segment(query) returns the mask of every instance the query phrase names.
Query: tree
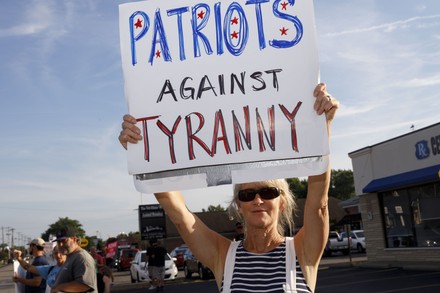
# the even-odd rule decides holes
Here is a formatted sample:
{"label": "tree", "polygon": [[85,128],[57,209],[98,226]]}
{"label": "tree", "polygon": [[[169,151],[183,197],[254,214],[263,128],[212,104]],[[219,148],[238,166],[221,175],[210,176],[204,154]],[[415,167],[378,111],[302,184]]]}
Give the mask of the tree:
{"label": "tree", "polygon": [[68,226],[74,228],[77,232],[78,230],[79,237],[84,237],[85,235],[85,231],[82,227],[82,225],[79,221],[65,217],[66,218],[61,218],[56,222],[50,225],[49,224],[49,229],[48,229],[40,236],[45,240],[51,240],[49,235],[55,236],[57,231],[63,229]]}
{"label": "tree", "polygon": [[355,194],[353,171],[349,170],[341,170],[332,170],[331,175],[331,179],[329,192],[329,196],[337,198],[341,200],[346,200],[354,196]]}
{"label": "tree", "polygon": [[[334,197],[341,200],[345,200],[350,198],[355,195],[353,172],[350,170],[341,170],[332,170],[331,175],[331,179],[329,191],[329,196]],[[306,198],[307,192],[307,179],[291,178],[286,180],[288,181],[291,190],[297,198]]]}
{"label": "tree", "polygon": [[290,190],[292,191],[296,198],[306,198],[307,192],[307,179],[292,178],[288,178],[287,181],[289,185]]}
{"label": "tree", "polygon": [[212,205],[208,206],[208,210],[202,209],[202,212],[223,212],[227,210],[219,204],[220,205],[214,206]]}

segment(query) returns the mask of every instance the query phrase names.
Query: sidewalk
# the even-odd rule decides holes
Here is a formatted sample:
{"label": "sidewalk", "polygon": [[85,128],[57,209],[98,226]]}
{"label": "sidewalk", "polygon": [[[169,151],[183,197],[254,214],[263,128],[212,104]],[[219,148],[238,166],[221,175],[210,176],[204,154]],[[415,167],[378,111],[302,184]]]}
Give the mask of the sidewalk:
{"label": "sidewalk", "polygon": [[12,263],[7,265],[0,265],[0,292],[5,293],[15,293],[15,288],[13,280],[12,282],[13,272],[13,267]]}

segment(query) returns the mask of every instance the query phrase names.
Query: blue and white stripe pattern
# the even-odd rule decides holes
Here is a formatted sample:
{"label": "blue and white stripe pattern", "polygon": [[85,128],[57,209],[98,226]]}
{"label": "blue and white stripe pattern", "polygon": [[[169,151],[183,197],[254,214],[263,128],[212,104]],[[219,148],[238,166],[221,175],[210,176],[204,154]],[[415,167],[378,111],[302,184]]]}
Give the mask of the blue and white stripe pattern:
{"label": "blue and white stripe pattern", "polygon": [[[254,293],[262,292],[266,293],[271,292],[284,292],[283,286],[286,282],[286,243],[284,242],[276,248],[271,251],[261,254],[248,252],[244,249],[242,241],[237,248],[235,261],[235,265],[232,277],[231,289],[231,293],[251,292]],[[312,292],[308,287],[306,283],[297,259],[296,262],[296,276],[297,292]]]}

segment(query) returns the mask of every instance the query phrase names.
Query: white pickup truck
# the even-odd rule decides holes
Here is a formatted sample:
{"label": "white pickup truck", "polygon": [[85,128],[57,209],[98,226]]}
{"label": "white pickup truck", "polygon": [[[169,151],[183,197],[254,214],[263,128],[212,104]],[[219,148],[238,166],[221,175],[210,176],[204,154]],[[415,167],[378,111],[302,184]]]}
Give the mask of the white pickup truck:
{"label": "white pickup truck", "polygon": [[346,256],[349,252],[349,239],[346,237],[342,237],[338,232],[334,231],[330,231],[329,233],[329,237],[324,251],[324,255],[326,256],[330,256],[335,252],[342,252]]}

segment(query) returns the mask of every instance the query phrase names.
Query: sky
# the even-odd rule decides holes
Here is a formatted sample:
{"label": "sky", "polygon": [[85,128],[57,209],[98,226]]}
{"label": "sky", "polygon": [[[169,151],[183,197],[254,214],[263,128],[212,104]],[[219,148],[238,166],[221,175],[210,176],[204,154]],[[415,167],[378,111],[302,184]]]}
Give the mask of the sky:
{"label": "sky", "polygon": [[[12,228],[16,244],[26,243],[27,239],[38,237],[60,218],[68,217],[79,221],[88,235],[106,239],[122,232],[138,231],[138,205],[156,203],[153,195],[137,193],[127,169],[127,156],[117,140],[121,126],[122,116],[128,111],[125,99],[119,46],[118,5],[129,1],[104,0],[1,0],[0,5],[0,224],[4,242],[9,242]],[[412,131],[439,122],[440,98],[440,2],[436,0],[356,0],[314,0],[318,40],[321,80],[327,83],[330,93],[339,99],[341,105],[332,127],[331,149],[333,169],[353,169],[348,153]],[[213,205],[227,206],[233,189],[230,185],[183,192],[189,209],[196,212]]]}

